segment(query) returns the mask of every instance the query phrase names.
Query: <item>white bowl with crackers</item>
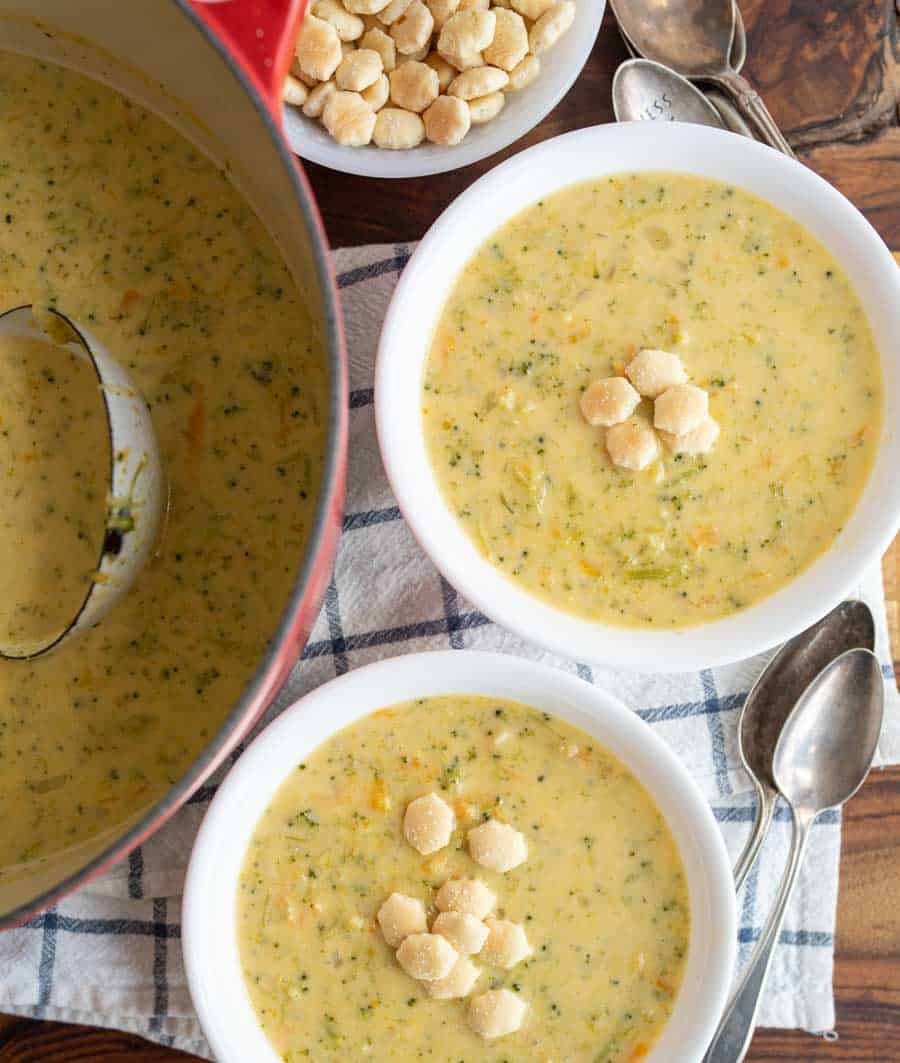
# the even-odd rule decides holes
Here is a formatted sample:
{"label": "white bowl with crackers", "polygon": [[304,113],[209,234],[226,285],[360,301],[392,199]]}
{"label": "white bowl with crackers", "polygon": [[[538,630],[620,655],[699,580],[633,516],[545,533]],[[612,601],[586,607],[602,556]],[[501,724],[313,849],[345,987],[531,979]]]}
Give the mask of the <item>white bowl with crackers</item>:
{"label": "white bowl with crackers", "polygon": [[[856,589],[890,544],[900,520],[900,436],[896,430],[900,398],[900,272],[879,236],[853,205],[813,171],[757,142],[729,133],[690,125],[638,122],[585,129],[547,141],[518,154],[480,179],[445,211],[418,246],[395,291],[381,335],[375,385],[377,430],[384,466],[400,508],[414,535],[445,577],[476,608],[502,626],[557,654],[611,668],[660,673],[698,670],[752,657],[803,631]],[[426,425],[427,409],[439,406],[433,394],[425,401],[429,358],[444,325],[445,307],[459,308],[455,293],[462,274],[482,248],[494,248],[511,220],[581,182],[607,183],[618,176],[644,173],[709,179],[766,202],[810,233],[841,271],[869,325],[879,369],[883,416],[873,422],[873,457],[866,480],[859,474],[859,498],[828,544],[765,596],[737,604],[729,614],[652,627],[587,617],[564,607],[561,595],[535,593],[511,571],[490,560],[493,542],[464,523],[474,512],[457,497],[448,502],[446,460],[438,467]],[[490,339],[483,320],[463,340],[453,365],[490,342],[513,363],[529,351],[514,339]],[[816,315],[793,349],[804,352],[800,365],[811,366],[817,348]],[[499,478],[462,458],[458,480],[494,486]],[[485,358],[468,379],[495,386],[494,363]],[[734,429],[725,424],[713,456],[734,447]],[[585,283],[574,280],[558,304],[571,309]],[[600,469],[584,451],[570,451],[572,467]],[[593,526],[600,526],[609,507],[592,500]],[[541,294],[537,289],[522,298],[524,321]],[[752,495],[725,508],[737,514],[756,504]],[[486,465],[497,456],[489,440],[479,440]],[[603,593],[616,576],[593,573]],[[471,435],[477,420],[467,412],[463,430]],[[733,565],[729,577],[740,578],[740,565]],[[482,504],[478,519],[491,517]],[[455,382],[447,393],[462,394]],[[521,556],[511,547],[504,558]],[[570,417],[581,417],[574,402]],[[762,481],[758,496],[769,490]]]}
{"label": "white bowl with crackers", "polygon": [[[190,994],[214,1056],[223,1063],[273,1063],[288,1056],[274,1048],[256,1013],[240,943],[240,887],[255,829],[283,786],[334,737],[375,714],[390,715],[390,707],[413,699],[475,696],[508,699],[580,729],[621,762],[661,810],[683,867],[691,913],[687,957],[672,1010],[645,1063],[698,1063],[727,997],[736,950],[736,906],[730,862],[715,819],[696,782],[660,737],[624,705],[602,689],[543,664],[499,654],[468,652],[462,669],[458,652],[451,651],[408,655],[364,666],[322,685],[289,708],[250,745],[218,789],[197,836],[187,874],[182,911],[182,945]],[[327,889],[329,910],[349,902],[359,909],[361,942],[371,942],[386,927],[378,896],[357,897],[347,877],[348,891]],[[296,1046],[314,1044],[322,1016],[309,1006],[290,1036]],[[387,978],[379,949],[364,945],[373,991]],[[393,841],[382,838],[383,859],[391,862],[402,812],[399,803],[387,814]],[[464,1023],[463,1001],[436,1001],[442,1022]],[[284,880],[290,890],[298,890],[302,863],[286,865]],[[533,833],[527,860],[538,864],[544,859]],[[348,802],[357,793],[370,814],[362,787],[348,787]],[[403,1032],[397,1028],[395,1058],[403,1057]],[[340,857],[341,866],[356,867],[351,853]],[[410,996],[425,996],[410,978]],[[571,760],[572,772],[588,762]],[[287,1053],[297,1059],[310,1050]],[[335,945],[327,938],[329,960]],[[389,788],[403,781],[391,777]],[[343,1058],[360,1058],[350,1050]],[[335,965],[333,978],[343,977]]]}
{"label": "white bowl with crackers", "polygon": [[341,172],[383,178],[418,177],[465,167],[508,147],[536,126],[560,101],[578,77],[594,45],[605,10],[605,0],[478,0],[474,3],[456,0],[390,0],[315,0],[300,31],[295,62],[285,88],[284,127],[288,142],[301,158]]}

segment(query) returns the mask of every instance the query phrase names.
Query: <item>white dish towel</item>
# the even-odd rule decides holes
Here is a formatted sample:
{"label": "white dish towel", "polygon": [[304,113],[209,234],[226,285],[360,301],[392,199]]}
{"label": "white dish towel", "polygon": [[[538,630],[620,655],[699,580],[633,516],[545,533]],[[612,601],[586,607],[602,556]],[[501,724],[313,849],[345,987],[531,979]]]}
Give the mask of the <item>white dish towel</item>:
{"label": "white dish towel", "polygon": [[[764,662],[762,658],[703,673],[661,677],[600,670],[549,656],[488,622],[444,582],[416,544],[398,512],[381,467],[375,436],[372,394],[374,357],[380,324],[399,273],[409,256],[409,247],[369,246],[337,251],[335,256],[344,302],[350,357],[350,457],[347,511],[334,580],[304,656],[268,715],[269,719],[310,689],[349,669],[388,656],[439,648],[494,650],[544,660],[610,690],[654,726],[684,762],[709,799],[733,857],[747,835],[753,814],[746,779],[739,766],[735,737],[738,707]],[[126,862],[24,927],[0,934],[0,1011],[122,1028],[209,1058],[209,1051],[191,1007],[181,960],[179,911],[184,872],[193,837],[215,786],[208,786]],[[825,1032],[834,1026],[832,967],[840,849],[840,818],[832,814],[820,820],[775,958],[760,1016],[762,1025]],[[745,960],[765,919],[783,870],[790,827],[783,808],[760,860],[740,898],[740,959]],[[873,571],[857,591],[873,608],[878,628],[878,650],[888,682],[887,721],[878,758],[881,764],[900,763],[900,705],[891,670],[880,572]]]}

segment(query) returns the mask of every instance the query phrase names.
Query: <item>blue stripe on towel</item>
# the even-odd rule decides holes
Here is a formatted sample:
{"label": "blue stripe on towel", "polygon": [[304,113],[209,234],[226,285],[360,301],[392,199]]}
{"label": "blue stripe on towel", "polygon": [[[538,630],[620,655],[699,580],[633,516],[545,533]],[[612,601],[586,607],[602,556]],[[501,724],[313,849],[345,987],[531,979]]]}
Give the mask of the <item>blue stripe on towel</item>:
{"label": "blue stripe on towel", "polygon": [[340,613],[338,593],[334,577],[329,582],[325,597],[325,612],[331,638],[332,649],[331,654],[334,659],[335,676],[346,674],[349,666],[346,651],[346,642],[344,637]]}
{"label": "blue stripe on towel", "polygon": [[402,271],[409,260],[410,254],[405,250],[390,258],[381,260],[340,273],[337,277],[338,286],[341,290],[351,287],[364,281],[388,274]]}
{"label": "blue stripe on towel", "polygon": [[35,1015],[39,1018],[43,1017],[50,1002],[52,992],[56,954],[57,934],[59,927],[59,918],[55,909],[51,909],[41,917],[42,931],[41,951],[38,967],[38,1001]]}
{"label": "blue stripe on towel", "polygon": [[166,898],[155,898],[153,902],[153,923],[154,949],[153,967],[154,1009],[149,1021],[150,1030],[156,1034],[160,1033],[162,1024],[168,1009],[168,981],[167,977],[168,953],[168,943],[167,902]]}
{"label": "blue stripe on towel", "polygon": [[379,509],[345,515],[342,528],[344,532],[359,530],[376,525],[395,521],[401,519],[399,507],[392,506]]}
{"label": "blue stripe on towel", "polygon": [[699,715],[718,714],[735,711],[741,707],[746,696],[746,692],[720,697],[715,697],[694,702],[681,703],[641,710],[637,710],[637,714],[646,722],[653,724]]}
{"label": "blue stripe on towel", "polygon": [[[157,937],[161,935],[171,939],[180,939],[181,933],[180,924],[159,922],[154,914],[154,920],[125,919],[81,918],[58,915],[57,910],[51,910],[23,924],[26,928],[44,931],[45,939],[47,930],[52,929],[54,940],[57,933],[100,936],[109,935],[125,935],[149,937]],[[53,950],[55,954],[55,940]]]}
{"label": "blue stripe on towel", "polygon": [[128,894],[131,899],[143,899],[143,853],[141,847],[138,847],[129,854],[128,863]]}
{"label": "blue stripe on towel", "polygon": [[[450,634],[451,629],[463,631],[489,624],[488,619],[478,612],[474,611],[460,614],[451,621],[446,616],[431,620],[347,636],[341,642],[342,650],[346,652],[393,644],[414,639]],[[301,659],[307,659],[328,656],[334,653],[333,639],[327,639],[308,643]]]}
{"label": "blue stripe on towel", "polygon": [[440,578],[442,601],[449,639],[450,649],[464,649],[464,644],[462,634],[462,630],[459,625],[459,618],[458,595],[456,591],[446,579],[441,574]]}
{"label": "blue stripe on towel", "polygon": [[707,723],[710,735],[712,759],[720,795],[728,795],[731,791],[728,780],[727,759],[725,747],[724,730],[721,718],[721,705],[712,670],[706,669],[701,672],[701,680],[706,704],[712,709],[706,713]]}

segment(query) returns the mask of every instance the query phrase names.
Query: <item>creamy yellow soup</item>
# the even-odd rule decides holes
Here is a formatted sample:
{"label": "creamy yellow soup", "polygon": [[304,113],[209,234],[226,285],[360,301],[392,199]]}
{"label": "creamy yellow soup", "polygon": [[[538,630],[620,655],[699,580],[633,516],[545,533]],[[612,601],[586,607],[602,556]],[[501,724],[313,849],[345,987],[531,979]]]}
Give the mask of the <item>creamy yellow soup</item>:
{"label": "creamy yellow soup", "polygon": [[[425,371],[422,413],[430,458],[448,504],[485,558],[529,591],[570,613],[618,625],[665,628],[706,622],[749,606],[787,584],[833,543],[855,508],[873,464],[881,428],[882,386],[878,352],[858,296],[829,253],[805,228],[762,200],[716,181],[669,173],[639,173],[572,186],[525,209],[493,235],[466,265],[451,294],[435,332]],[[621,373],[642,347],[678,353],[691,382],[707,390],[711,415],[722,428],[712,452],[692,457],[661,450],[661,457],[639,474],[613,467],[606,453],[603,429],[592,428],[579,413],[579,397],[592,381]],[[649,401],[637,411],[652,419]]]}
{"label": "creamy yellow soup", "polygon": [[[237,897],[237,930],[246,985],[258,1019],[284,1061],[326,1060],[543,1061],[633,1063],[648,1054],[673,1009],[686,961],[690,921],[688,895],[680,858],[663,816],[635,776],[584,732],[522,704],[479,696],[423,698],[378,712],[336,734],[300,763],[279,790],[256,828],[246,855]],[[375,922],[380,905],[394,891],[422,900],[433,917],[435,892],[450,877],[478,877],[497,895],[496,915],[524,926],[533,952],[507,971],[470,957],[482,970],[470,996],[505,987],[527,1004],[524,1023],[516,1033],[485,1041],[468,1028],[466,1000],[436,1000],[402,970]],[[488,818],[500,818],[527,836],[528,859],[504,875],[477,865],[466,851],[465,832]],[[447,847],[423,857],[404,839],[403,814],[408,802],[433,790],[454,809],[456,826]]]}
{"label": "creamy yellow soup", "polygon": [[[86,326],[131,373],[150,406],[170,492],[170,508],[158,549],[129,594],[97,628],[33,662],[0,661],[0,808],[7,810],[0,833],[0,869],[14,877],[15,867],[113,827],[164,793],[208,742],[256,668],[299,567],[313,518],[326,432],[326,372],[307,312],[271,238],[223,173],[168,124],[105,86],[30,58],[0,54],[0,231],[0,310],[26,303],[55,308]],[[51,484],[34,485],[34,463],[13,456],[3,467],[5,505],[13,483],[57,497],[60,513],[72,504],[72,466],[60,437]],[[78,556],[65,535],[58,544],[37,542],[58,564],[82,573],[90,550]],[[0,521],[0,568],[9,563],[10,528]],[[16,419],[17,404],[3,403],[3,417]],[[4,458],[10,457],[11,436],[4,437]]]}
{"label": "creamy yellow soup", "polygon": [[0,585],[0,645],[18,655],[61,634],[77,614],[91,586],[103,545],[111,456],[105,409],[96,372],[86,353],[76,353],[43,339],[0,336]]}

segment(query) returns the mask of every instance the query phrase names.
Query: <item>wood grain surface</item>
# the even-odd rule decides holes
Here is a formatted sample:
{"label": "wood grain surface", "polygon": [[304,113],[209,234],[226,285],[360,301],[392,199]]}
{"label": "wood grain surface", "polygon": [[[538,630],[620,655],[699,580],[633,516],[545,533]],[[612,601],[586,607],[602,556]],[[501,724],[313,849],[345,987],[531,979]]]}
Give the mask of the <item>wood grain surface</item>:
{"label": "wood grain surface", "polygon": [[[750,51],[746,72],[764,94],[771,110],[806,162],[844,192],[862,210],[890,246],[900,251],[900,52],[896,0],[741,0],[749,35]],[[749,1055],[750,1063],[801,1063],[824,1060],[857,1063],[900,1061],[900,767],[875,773],[845,812],[835,971],[838,1040],[827,1040],[792,1031],[758,1030]],[[610,84],[615,67],[626,55],[608,15],[595,48],[578,82],[555,111],[512,150],[459,172],[411,181],[374,181],[335,174],[315,166],[308,168],[333,246],[411,240],[421,237],[434,218],[473,180],[513,151],[573,128],[611,121]],[[192,1058],[117,1032],[0,1017],[0,1063],[174,1063]],[[895,665],[900,666],[900,539],[883,561]]]}

